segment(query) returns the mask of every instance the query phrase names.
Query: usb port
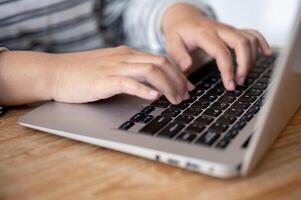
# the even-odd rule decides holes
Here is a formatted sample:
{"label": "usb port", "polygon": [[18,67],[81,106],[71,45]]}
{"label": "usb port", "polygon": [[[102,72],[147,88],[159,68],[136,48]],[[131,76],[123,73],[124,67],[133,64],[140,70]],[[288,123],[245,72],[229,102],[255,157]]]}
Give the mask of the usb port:
{"label": "usb port", "polygon": [[195,164],[196,163],[187,162],[186,165],[187,168],[193,170],[198,170],[199,169],[199,165]]}
{"label": "usb port", "polygon": [[174,165],[178,165],[179,163],[179,161],[175,159],[169,158],[168,161],[168,163]]}

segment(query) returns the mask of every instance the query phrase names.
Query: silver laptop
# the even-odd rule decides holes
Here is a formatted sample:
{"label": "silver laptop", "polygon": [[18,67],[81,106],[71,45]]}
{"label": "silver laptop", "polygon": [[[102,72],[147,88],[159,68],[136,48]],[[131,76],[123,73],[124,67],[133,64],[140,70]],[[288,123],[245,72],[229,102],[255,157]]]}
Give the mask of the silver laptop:
{"label": "silver laptop", "polygon": [[223,87],[215,62],[211,61],[192,74],[189,78],[196,86],[189,99],[179,105],[171,105],[164,97],[152,102],[125,95],[121,95],[94,103],[76,105],[54,102],[48,102],[23,116],[18,120],[21,125],[69,138],[162,162],[179,167],[217,177],[226,178],[247,175],[258,163],[266,151],[299,107],[301,102],[300,86],[301,82],[301,44],[301,14],[297,21],[288,47],[280,53],[276,53],[267,58],[260,57],[249,75],[244,86],[238,87],[235,92],[227,92]]}

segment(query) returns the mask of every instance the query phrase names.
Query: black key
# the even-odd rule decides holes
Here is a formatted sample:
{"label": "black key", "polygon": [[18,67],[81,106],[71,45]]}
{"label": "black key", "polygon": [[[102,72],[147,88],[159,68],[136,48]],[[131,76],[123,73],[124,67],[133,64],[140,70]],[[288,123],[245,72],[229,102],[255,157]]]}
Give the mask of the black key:
{"label": "black key", "polygon": [[268,85],[265,83],[260,82],[256,82],[253,86],[252,88],[260,90],[265,90],[266,89]]}
{"label": "black key", "polygon": [[225,103],[217,101],[218,102],[213,103],[211,107],[218,108],[221,110],[225,110],[229,105],[228,103]]}
{"label": "black key", "polygon": [[196,87],[198,89],[206,90],[209,89],[212,85],[213,84],[203,82],[203,83],[198,84]]}
{"label": "black key", "polygon": [[234,139],[239,132],[239,131],[235,129],[232,129],[228,131],[225,135],[223,139],[224,140],[230,140]]}
{"label": "black key", "polygon": [[239,97],[242,93],[242,90],[237,90],[233,91],[230,92],[229,90],[226,94],[227,94],[227,95],[235,97]]}
{"label": "black key", "polygon": [[196,123],[194,123],[190,125],[184,130],[187,132],[194,133],[198,133],[202,132],[205,128],[206,126],[202,124]]}
{"label": "black key", "polygon": [[231,95],[228,94],[230,93],[227,93],[225,94],[218,99],[219,102],[228,103],[228,104],[231,103],[237,99],[233,96]]}
{"label": "black key", "polygon": [[240,120],[243,122],[247,122],[251,120],[252,119],[254,115],[250,113],[246,113]]}
{"label": "black key", "polygon": [[212,130],[208,130],[205,134],[203,134],[197,142],[197,143],[206,145],[210,146],[220,137],[220,133],[217,131]]}
{"label": "black key", "polygon": [[236,108],[242,109],[246,110],[244,109],[248,109],[251,104],[248,102],[246,102],[238,100],[238,101],[235,102],[232,106]]}
{"label": "black key", "polygon": [[265,71],[265,67],[259,66],[254,67],[251,71],[252,72],[259,73],[263,73]]}
{"label": "black key", "polygon": [[195,123],[201,123],[207,125],[209,125],[214,119],[210,117],[205,116],[201,116],[197,118],[194,122]]}
{"label": "black key", "polygon": [[159,99],[155,101],[151,104],[151,106],[161,108],[165,108],[169,106],[170,104],[171,103],[167,100]]}
{"label": "black key", "polygon": [[141,113],[138,113],[136,114],[132,117],[131,117],[130,121],[134,122],[138,122],[142,120],[143,119],[145,115]]}
{"label": "black key", "polygon": [[120,130],[127,130],[131,128],[134,124],[134,122],[126,121],[128,122],[126,122],[119,127]]}
{"label": "black key", "polygon": [[155,107],[149,106],[145,107],[141,112],[141,113],[148,114],[155,110]]}
{"label": "black key", "polygon": [[251,88],[245,93],[252,96],[258,96],[264,91],[253,88]]}
{"label": "black key", "polygon": [[149,122],[153,119],[153,116],[149,115],[146,115],[143,117],[144,118],[139,121],[141,123],[145,123],[145,124]]}
{"label": "black key", "polygon": [[175,121],[180,122],[186,124],[192,121],[194,118],[193,116],[181,115],[175,119]]}
{"label": "black key", "polygon": [[217,122],[227,124],[229,125],[234,123],[236,121],[236,117],[223,115],[217,120]]}
{"label": "black key", "polygon": [[226,124],[218,122],[214,122],[216,123],[213,123],[213,125],[211,125],[210,129],[215,130],[222,132],[226,131],[227,130],[229,126]]}
{"label": "black key", "polygon": [[199,115],[202,111],[202,109],[197,107],[192,108],[192,107],[188,108],[183,112],[183,115],[195,116]]}
{"label": "black key", "polygon": [[256,99],[256,97],[255,96],[251,96],[251,95],[246,94],[244,95],[243,96],[239,98],[239,100],[244,102],[251,103],[255,101]]}
{"label": "black key", "polygon": [[188,100],[182,101],[185,103],[189,103],[189,104],[194,102],[197,98],[196,96],[191,96]]}
{"label": "black key", "polygon": [[193,141],[195,139],[196,135],[192,133],[183,132],[175,139],[185,142],[189,142],[189,143]]}
{"label": "black key", "polygon": [[210,108],[206,110],[203,114],[209,116],[213,117],[217,117],[223,112],[219,109],[214,108]]}
{"label": "black key", "polygon": [[252,72],[250,73],[249,73],[247,77],[250,78],[257,79],[260,75],[260,73]]}
{"label": "black key", "polygon": [[183,102],[177,105],[172,105],[171,108],[178,108],[182,110],[186,109],[190,104],[186,102]]}
{"label": "black key", "polygon": [[157,117],[141,129],[139,132],[153,135],[154,134],[169,122],[171,119],[170,117],[162,116],[157,116]]}
{"label": "black key", "polygon": [[261,83],[268,84],[269,83],[269,79],[266,77],[262,77],[257,81]]}
{"label": "black key", "polygon": [[217,99],[219,97],[212,93],[207,92],[209,93],[206,93],[206,94],[202,96],[200,100],[209,100],[207,101],[211,102]]}
{"label": "black key", "polygon": [[195,107],[203,109],[207,108],[210,104],[211,103],[207,100],[205,100],[201,99],[197,101],[191,105],[191,107]]}
{"label": "black key", "polygon": [[162,137],[173,138],[184,126],[183,124],[177,123],[171,123],[169,124],[159,132],[158,136]]}
{"label": "black key", "polygon": [[234,130],[238,130],[238,131],[245,127],[246,123],[247,122],[244,122],[240,120],[241,121],[239,121],[232,127]]}
{"label": "black key", "polygon": [[212,75],[210,76],[204,80],[205,83],[214,84],[219,81],[219,77],[215,75]]}
{"label": "black key", "polygon": [[190,95],[193,96],[200,96],[204,94],[205,90],[203,89],[197,88],[191,92]]}
{"label": "black key", "polygon": [[165,116],[174,117],[175,117],[182,112],[181,111],[179,108],[168,108],[162,112],[161,115]]}
{"label": "black key", "polygon": [[249,113],[253,114],[254,116],[257,112],[258,114],[258,112],[260,109],[261,108],[257,106],[253,106],[253,108],[252,106],[248,112]]}
{"label": "black key", "polygon": [[240,116],[244,111],[241,109],[235,107],[231,107],[223,114],[229,116],[236,117]]}
{"label": "black key", "polygon": [[215,96],[219,96],[223,94],[225,90],[222,88],[215,88],[211,89],[208,93]]}
{"label": "black key", "polygon": [[229,144],[230,142],[230,140],[227,140],[223,139],[219,141],[216,146],[217,148],[222,149],[226,148]]}
{"label": "black key", "polygon": [[255,80],[256,79],[250,78],[246,78],[245,82],[245,86],[248,86],[252,84]]}

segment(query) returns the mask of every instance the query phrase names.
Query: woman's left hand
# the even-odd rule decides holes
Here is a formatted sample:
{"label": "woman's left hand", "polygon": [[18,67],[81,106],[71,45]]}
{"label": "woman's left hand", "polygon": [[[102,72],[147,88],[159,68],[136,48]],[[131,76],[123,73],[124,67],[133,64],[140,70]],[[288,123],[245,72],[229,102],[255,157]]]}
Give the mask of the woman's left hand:
{"label": "woman's left hand", "polygon": [[[175,61],[180,67],[183,72],[189,71],[192,64],[191,52],[199,48],[203,49],[207,54],[216,59],[218,67],[220,71],[224,86],[228,90],[234,90],[236,84],[243,85],[247,75],[251,68],[254,64],[259,54],[262,53],[267,56],[271,54],[272,52],[266,40],[258,31],[249,29],[237,29],[228,25],[222,24],[207,17],[200,12],[200,10],[188,4],[180,3],[169,8],[164,15],[162,23],[162,30],[164,34],[166,43],[166,51]],[[235,75],[234,72],[231,53],[229,49],[234,49],[236,56],[236,60],[238,65]]]}

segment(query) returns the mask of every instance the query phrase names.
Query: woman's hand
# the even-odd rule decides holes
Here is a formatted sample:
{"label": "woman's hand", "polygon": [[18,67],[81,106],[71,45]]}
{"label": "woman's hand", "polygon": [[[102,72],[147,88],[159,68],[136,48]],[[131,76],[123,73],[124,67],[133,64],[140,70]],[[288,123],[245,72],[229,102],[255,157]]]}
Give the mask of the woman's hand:
{"label": "woman's hand", "polygon": [[5,52],[1,57],[0,68],[6,77],[1,77],[7,87],[1,88],[0,103],[13,105],[33,102],[43,100],[53,100],[70,103],[82,103],[96,101],[102,99],[108,98],[117,94],[124,93],[137,96],[146,99],[153,100],[157,98],[163,93],[171,103],[176,104],[189,97],[188,91],[194,90],[194,86],[188,81],[178,67],[174,66],[164,57],[141,52],[123,46],[121,47],[95,50],[86,52],[65,54],[51,54],[28,52]]}
{"label": "woman's hand", "polygon": [[[166,50],[181,68],[184,72],[189,70],[192,64],[192,60],[189,54],[191,52],[198,48],[202,49],[212,57],[216,59],[218,67],[220,71],[223,82],[226,89],[231,90],[235,90],[235,84],[243,85],[246,77],[251,67],[255,62],[259,53],[261,52],[265,55],[269,55],[272,53],[268,44],[262,35],[258,31],[247,29],[241,30],[212,20],[200,13],[200,11],[191,5],[179,3],[168,9],[163,18],[162,27],[165,36],[166,44]],[[238,66],[236,73],[235,75],[234,72],[231,54],[229,48],[234,49]]]}

